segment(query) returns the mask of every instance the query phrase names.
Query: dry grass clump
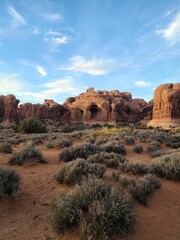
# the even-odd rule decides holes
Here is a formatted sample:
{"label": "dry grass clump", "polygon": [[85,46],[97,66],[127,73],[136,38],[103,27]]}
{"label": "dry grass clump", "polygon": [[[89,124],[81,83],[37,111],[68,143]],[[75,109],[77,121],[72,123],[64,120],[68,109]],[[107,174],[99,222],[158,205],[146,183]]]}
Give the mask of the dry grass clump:
{"label": "dry grass clump", "polygon": [[77,159],[74,161],[70,162],[58,172],[59,173],[55,175],[55,178],[58,182],[62,184],[64,183],[69,184],[73,184],[80,183],[84,177],[88,177],[89,175],[93,175],[97,177],[97,178],[101,178],[104,174],[106,170],[106,168],[105,167],[98,164],[93,164],[89,163],[84,159]]}
{"label": "dry grass clump", "polygon": [[14,165],[12,164],[22,165],[26,162],[31,159],[36,160],[42,163],[46,163],[45,162],[43,159],[42,154],[39,150],[29,143],[22,147],[19,151],[15,152],[11,155],[9,160],[9,164],[10,164]]}
{"label": "dry grass clump", "polygon": [[13,149],[12,150],[12,145],[10,143],[4,142],[5,143],[0,143],[0,152],[5,153],[10,153],[8,154],[12,153]]}
{"label": "dry grass clump", "polygon": [[21,181],[21,177],[20,176],[16,171],[10,168],[6,168],[0,167],[0,197],[6,195],[6,194],[11,195],[13,195],[19,189]]}
{"label": "dry grass clump", "polygon": [[95,178],[88,178],[82,182],[82,185],[76,186],[76,188],[69,192],[61,196],[53,202],[52,207],[52,223],[56,231],[64,233],[69,230],[79,227],[79,230],[84,239],[110,239],[113,234],[127,234],[131,233],[134,229],[136,221],[133,206],[131,200],[125,195],[112,187],[109,186],[100,180]]}

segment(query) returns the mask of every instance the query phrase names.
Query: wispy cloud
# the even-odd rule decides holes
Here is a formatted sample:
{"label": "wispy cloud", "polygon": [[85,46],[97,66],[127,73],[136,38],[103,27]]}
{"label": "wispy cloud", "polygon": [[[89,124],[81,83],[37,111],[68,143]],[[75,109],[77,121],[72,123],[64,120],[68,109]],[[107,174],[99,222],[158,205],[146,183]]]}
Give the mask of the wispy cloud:
{"label": "wispy cloud", "polygon": [[0,91],[2,95],[2,93],[4,94],[8,94],[17,92],[21,90],[23,85],[23,83],[20,79],[20,78],[19,74],[15,73],[4,73],[2,74],[1,72],[0,77]]}
{"label": "wispy cloud", "polygon": [[40,75],[43,77],[46,77],[47,75],[47,73],[44,69],[44,68],[38,65],[36,67],[37,72],[41,74]]}
{"label": "wispy cloud", "polygon": [[142,81],[136,81],[134,85],[138,87],[146,87],[151,85],[151,83],[150,82]]}
{"label": "wispy cloud", "polygon": [[58,21],[62,21],[63,19],[62,15],[58,13],[42,13],[41,16],[45,19],[49,21],[57,22]]}
{"label": "wispy cloud", "polygon": [[47,75],[47,73],[45,69],[41,66],[30,61],[23,59],[19,60],[19,63],[24,66],[27,66],[36,70],[42,77],[46,77]]}
{"label": "wispy cloud", "polygon": [[18,13],[16,9],[12,6],[11,5],[7,5],[7,9],[6,9],[9,14],[10,14],[13,19],[14,24],[21,25],[25,25],[27,23],[24,17],[19,14],[21,13]]}
{"label": "wispy cloud", "polygon": [[65,67],[61,67],[58,69],[63,70],[65,70],[79,72],[86,73],[92,75],[104,75],[112,71],[112,64],[116,61],[113,59],[96,59],[95,57],[89,60],[88,60],[81,56],[75,56],[70,59],[70,66]]}
{"label": "wispy cloud", "polygon": [[162,35],[170,44],[174,44],[178,42],[180,42],[180,11],[176,16],[166,28],[157,30],[156,33]]}

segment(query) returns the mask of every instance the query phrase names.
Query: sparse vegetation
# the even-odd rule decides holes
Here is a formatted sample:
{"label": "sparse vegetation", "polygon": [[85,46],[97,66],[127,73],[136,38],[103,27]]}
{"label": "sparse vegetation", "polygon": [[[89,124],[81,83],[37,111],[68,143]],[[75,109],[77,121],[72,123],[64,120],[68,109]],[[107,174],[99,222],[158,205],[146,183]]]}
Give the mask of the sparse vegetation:
{"label": "sparse vegetation", "polygon": [[65,167],[63,167],[55,177],[56,180],[60,183],[73,184],[80,183],[84,177],[88,177],[89,175],[93,175],[97,177],[97,178],[101,178],[105,172],[106,168],[105,167],[98,164],[91,164],[86,161],[87,160],[81,159],[77,159],[73,161],[68,163],[67,164]]}
{"label": "sparse vegetation", "polygon": [[154,176],[149,174],[142,177],[142,178],[135,181],[131,184],[130,183],[129,190],[130,194],[132,195],[134,199],[146,206],[148,202],[149,199],[152,195],[157,189],[161,188],[161,184],[159,180]]}
{"label": "sparse vegetation", "polygon": [[136,154],[137,153],[141,154],[143,151],[143,147],[141,145],[137,145],[135,146],[134,146],[133,150]]}
{"label": "sparse vegetation", "polygon": [[135,219],[135,215],[132,203],[130,199],[126,196],[117,190],[107,185],[100,180],[95,178],[89,178],[83,181],[81,185],[78,186],[73,190],[61,196],[53,202],[52,207],[52,223],[54,227],[57,232],[65,232],[75,227],[81,225],[80,229],[85,238],[92,239],[92,238],[101,239],[106,239],[117,233],[126,234],[131,233],[134,229],[136,220]]}
{"label": "sparse vegetation", "polygon": [[38,149],[29,144],[28,144],[24,146],[17,152],[14,152],[11,156],[9,160],[9,163],[12,164],[23,165],[26,161],[31,159],[41,161],[39,162],[43,161],[42,154]]}
{"label": "sparse vegetation", "polygon": [[5,143],[0,143],[0,152],[5,153],[10,153],[8,154],[12,153],[13,149],[12,150],[12,145],[8,143],[4,142]]}
{"label": "sparse vegetation", "polygon": [[19,174],[14,170],[9,168],[0,167],[0,197],[3,196],[7,194],[11,196],[12,195],[18,190],[20,186],[21,178]]}

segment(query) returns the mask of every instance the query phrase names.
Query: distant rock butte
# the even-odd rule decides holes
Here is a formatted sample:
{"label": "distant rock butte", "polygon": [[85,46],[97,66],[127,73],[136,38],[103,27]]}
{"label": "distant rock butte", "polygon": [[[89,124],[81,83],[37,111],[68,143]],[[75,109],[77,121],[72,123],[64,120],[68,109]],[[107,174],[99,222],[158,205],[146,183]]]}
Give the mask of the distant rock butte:
{"label": "distant rock butte", "polygon": [[165,84],[161,85],[155,90],[154,95],[154,104],[153,108],[152,119],[148,124],[150,126],[161,126],[165,128],[172,126],[177,127],[175,126],[180,126],[180,83],[175,84],[169,83],[170,84]]}
{"label": "distant rock butte", "polygon": [[67,98],[64,104],[57,103],[50,99],[45,99],[44,104],[35,104],[29,103],[21,104],[18,109],[19,100],[17,100],[14,95],[0,96],[0,116],[3,121],[0,125],[7,126],[15,125],[15,120],[33,116],[42,119],[50,119],[60,121],[80,122],[89,123],[109,124],[124,123],[134,123],[142,121],[150,125],[154,126],[174,125],[172,124],[180,125],[180,84],[163,84],[156,89],[154,96],[154,109],[153,106],[153,101],[147,102],[142,99],[137,98],[133,99],[131,93],[125,92],[121,92],[117,90],[113,91],[96,91],[92,88],[87,89],[87,91],[76,97]]}

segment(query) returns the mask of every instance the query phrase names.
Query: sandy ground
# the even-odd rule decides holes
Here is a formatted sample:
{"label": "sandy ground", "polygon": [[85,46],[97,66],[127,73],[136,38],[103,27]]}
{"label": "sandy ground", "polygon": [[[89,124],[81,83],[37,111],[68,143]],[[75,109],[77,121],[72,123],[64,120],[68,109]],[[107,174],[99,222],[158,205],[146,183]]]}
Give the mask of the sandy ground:
{"label": "sandy ground", "polygon": [[[50,207],[51,201],[61,193],[69,190],[69,186],[57,184],[53,178],[53,177],[64,164],[65,163],[59,163],[58,156],[60,150],[54,149],[47,149],[45,145],[41,145],[37,147],[42,151],[44,156],[50,163],[46,165],[42,164],[29,164],[25,166],[13,166],[20,174],[22,177],[22,185],[15,197],[6,197],[0,201],[0,240],[31,240],[35,239],[40,240],[44,239],[47,240],[78,240],[79,238],[75,233],[57,236],[53,231],[49,222]],[[153,196],[148,207],[145,207],[139,204],[136,204],[137,221],[136,232],[132,235],[128,237],[116,236],[116,240],[124,239],[133,240],[180,240],[180,183],[161,179],[163,187],[153,195]],[[127,146],[128,152],[126,156],[129,161],[137,161],[150,162],[151,158],[146,153],[140,154],[133,153],[131,146]],[[5,154],[0,154],[0,165],[7,165],[9,155]],[[110,180],[110,177],[112,170],[108,169],[104,180]]]}

